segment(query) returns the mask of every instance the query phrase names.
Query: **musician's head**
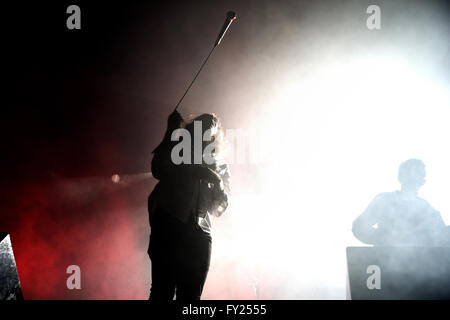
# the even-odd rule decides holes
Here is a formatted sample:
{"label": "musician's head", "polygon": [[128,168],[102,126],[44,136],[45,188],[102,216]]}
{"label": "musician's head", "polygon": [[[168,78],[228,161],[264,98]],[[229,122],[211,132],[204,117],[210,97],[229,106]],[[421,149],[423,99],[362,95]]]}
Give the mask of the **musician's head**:
{"label": "musician's head", "polygon": [[215,143],[215,147],[213,151],[215,157],[221,151],[221,147],[223,139],[223,132],[220,121],[217,115],[213,113],[205,113],[198,116],[191,117],[191,121],[186,124],[185,129],[188,130],[191,136],[192,140],[199,139],[194,135],[201,133],[201,139],[203,142],[203,151],[210,143]]}
{"label": "musician's head", "polygon": [[399,168],[398,180],[401,184],[403,192],[404,191],[417,192],[420,188],[420,187],[424,185],[425,181],[426,174],[425,167],[424,163],[420,160],[416,159],[409,159],[401,164]]}

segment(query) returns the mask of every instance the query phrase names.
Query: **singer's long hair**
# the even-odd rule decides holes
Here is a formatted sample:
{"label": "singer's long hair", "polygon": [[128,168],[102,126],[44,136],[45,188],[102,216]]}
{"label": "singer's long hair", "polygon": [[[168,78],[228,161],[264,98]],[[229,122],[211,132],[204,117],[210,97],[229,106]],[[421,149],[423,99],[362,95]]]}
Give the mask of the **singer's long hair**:
{"label": "singer's long hair", "polygon": [[205,113],[198,116],[192,115],[190,117],[190,121],[185,124],[185,129],[189,131],[192,137],[194,137],[194,121],[200,121],[202,125],[202,139],[205,132],[209,129],[211,129],[211,141],[205,141],[202,148],[204,148],[211,143],[215,142],[215,147],[212,155],[216,161],[220,161],[224,159],[227,144],[224,135],[223,129],[219,117],[214,113]]}

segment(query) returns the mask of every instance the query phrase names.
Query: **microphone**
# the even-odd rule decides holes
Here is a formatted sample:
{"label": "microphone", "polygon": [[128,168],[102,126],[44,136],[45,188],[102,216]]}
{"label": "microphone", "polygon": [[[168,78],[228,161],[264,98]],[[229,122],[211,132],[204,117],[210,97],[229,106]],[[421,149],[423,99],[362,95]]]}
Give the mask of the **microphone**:
{"label": "microphone", "polygon": [[214,45],[214,47],[220,44],[221,41],[232,22],[236,19],[236,13],[232,11],[229,11],[227,14],[225,21],[220,32],[216,41]]}
{"label": "microphone", "polygon": [[200,67],[194,78],[191,82],[187,88],[185,92],[175,107],[174,111],[176,111],[186,95],[195,81],[202,70],[204,66],[213,52],[215,48],[219,45],[227,30],[231,24],[236,18],[236,13],[230,10],[227,14],[224,24],[214,45],[206,58]]}

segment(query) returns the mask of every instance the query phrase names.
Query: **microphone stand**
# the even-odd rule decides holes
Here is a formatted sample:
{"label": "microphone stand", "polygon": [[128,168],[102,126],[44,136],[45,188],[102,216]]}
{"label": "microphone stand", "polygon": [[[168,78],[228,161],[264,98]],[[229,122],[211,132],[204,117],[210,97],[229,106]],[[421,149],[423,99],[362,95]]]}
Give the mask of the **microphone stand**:
{"label": "microphone stand", "polygon": [[176,111],[179,106],[186,95],[191,87],[202,70],[204,66],[207,62],[214,50],[217,46],[217,44],[215,44],[202,64],[200,68],[191,82],[187,88],[185,92],[175,107],[174,111]]}
{"label": "microphone stand", "polygon": [[232,22],[236,19],[236,15],[234,12],[230,11],[227,13],[227,17],[220,33],[213,47],[204,61],[193,79],[187,88],[185,92],[175,107],[174,112],[176,111],[189,90],[195,81],[210,57],[214,50],[220,43],[226,32],[230,26]]}

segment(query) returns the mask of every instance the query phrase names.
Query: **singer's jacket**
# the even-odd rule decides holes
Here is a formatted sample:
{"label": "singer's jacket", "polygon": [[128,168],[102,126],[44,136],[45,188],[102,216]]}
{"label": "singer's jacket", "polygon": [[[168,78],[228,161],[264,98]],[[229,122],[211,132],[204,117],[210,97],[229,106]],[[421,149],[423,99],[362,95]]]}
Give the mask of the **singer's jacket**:
{"label": "singer's jacket", "polygon": [[152,175],[159,181],[150,195],[148,201],[148,206],[150,221],[152,225],[152,219],[159,214],[168,214],[186,224],[193,220],[199,225],[204,232],[211,233],[211,222],[210,215],[221,216],[228,205],[228,197],[230,190],[230,175],[228,166],[222,159],[216,159],[212,165],[186,164],[175,165],[171,159],[171,151],[173,147],[177,142],[170,141],[171,132],[178,127],[169,121],[167,132],[163,141],[154,152],[154,156],[152,160]]}

